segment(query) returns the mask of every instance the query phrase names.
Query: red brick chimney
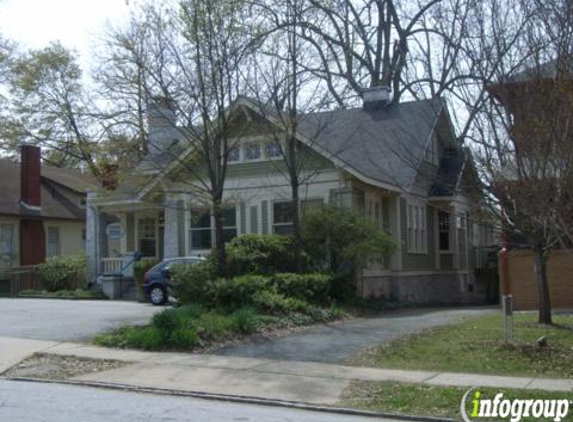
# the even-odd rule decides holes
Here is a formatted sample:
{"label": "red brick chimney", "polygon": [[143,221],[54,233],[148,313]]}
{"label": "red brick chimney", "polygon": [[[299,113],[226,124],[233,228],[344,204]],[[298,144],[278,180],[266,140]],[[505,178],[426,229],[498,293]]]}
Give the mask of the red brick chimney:
{"label": "red brick chimney", "polygon": [[41,174],[41,164],[40,160],[41,152],[39,147],[31,145],[21,145],[21,155],[20,178],[21,189],[20,190],[20,201],[23,206],[30,209],[38,209],[41,205],[41,184],[40,180]]}
{"label": "red brick chimney", "polygon": [[41,164],[40,160],[41,152],[39,147],[28,145],[21,145],[21,152],[20,179],[20,203],[23,215],[20,219],[20,266],[37,265],[45,260],[46,247],[43,220],[41,216]]}

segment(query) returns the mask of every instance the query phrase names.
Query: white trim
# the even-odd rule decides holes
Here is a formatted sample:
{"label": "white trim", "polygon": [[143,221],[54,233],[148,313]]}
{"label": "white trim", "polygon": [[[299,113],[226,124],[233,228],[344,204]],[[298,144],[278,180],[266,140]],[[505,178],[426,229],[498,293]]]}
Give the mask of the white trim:
{"label": "white trim", "polygon": [[42,211],[42,207],[40,206],[36,206],[27,204],[24,200],[20,199],[19,201],[19,205],[20,205],[27,209],[31,211],[40,212]]}

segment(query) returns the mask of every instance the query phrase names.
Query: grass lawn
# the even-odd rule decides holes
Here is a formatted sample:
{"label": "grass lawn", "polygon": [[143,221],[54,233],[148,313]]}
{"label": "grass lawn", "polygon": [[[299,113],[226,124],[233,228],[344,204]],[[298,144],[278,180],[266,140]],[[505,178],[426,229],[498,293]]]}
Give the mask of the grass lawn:
{"label": "grass lawn", "polygon": [[[515,340],[512,344],[502,344],[502,319],[500,314],[490,315],[468,320],[451,325],[428,330],[402,337],[379,347],[367,350],[350,359],[347,364],[357,366],[419,370],[429,370],[504,375],[573,378],[573,315],[554,315],[555,326],[547,327],[536,324],[537,313],[516,313],[514,326]],[[542,348],[536,347],[536,339],[546,335],[549,347]]]}
{"label": "grass lawn", "polygon": [[[460,420],[460,403],[468,388],[430,386],[424,385],[393,382],[362,382],[353,384],[343,392],[341,406],[357,408],[373,411],[410,415],[449,418]],[[571,393],[528,390],[481,388],[480,392],[486,397],[492,399],[497,393],[504,393],[504,399],[571,399]],[[562,421],[573,421],[573,412],[569,411],[569,416]],[[522,419],[523,422],[533,422],[538,420],[531,417]],[[471,414],[471,403],[467,403],[466,410]],[[489,421],[494,419],[479,418],[479,421]]]}

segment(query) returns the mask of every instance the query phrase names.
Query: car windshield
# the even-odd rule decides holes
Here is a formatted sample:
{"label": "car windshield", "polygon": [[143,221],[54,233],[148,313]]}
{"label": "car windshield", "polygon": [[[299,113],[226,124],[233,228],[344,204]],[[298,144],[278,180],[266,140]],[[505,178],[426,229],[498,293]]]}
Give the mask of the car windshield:
{"label": "car windshield", "polygon": [[201,260],[199,260],[195,258],[189,258],[185,259],[170,260],[163,268],[168,270],[172,268],[174,265],[187,264],[194,264],[199,262]]}

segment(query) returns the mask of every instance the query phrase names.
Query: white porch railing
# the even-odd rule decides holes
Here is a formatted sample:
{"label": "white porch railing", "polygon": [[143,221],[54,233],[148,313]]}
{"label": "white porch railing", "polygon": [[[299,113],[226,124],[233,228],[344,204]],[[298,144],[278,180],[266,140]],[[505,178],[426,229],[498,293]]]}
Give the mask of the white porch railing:
{"label": "white porch railing", "polygon": [[123,262],[123,258],[121,257],[114,257],[110,258],[102,258],[103,272],[105,274],[116,274],[120,273],[122,268]]}
{"label": "white porch railing", "polygon": [[[124,262],[124,257],[106,257],[108,258],[102,258],[103,274],[117,274],[121,273]],[[144,257],[140,259],[143,261],[152,261],[156,259],[154,258]]]}

